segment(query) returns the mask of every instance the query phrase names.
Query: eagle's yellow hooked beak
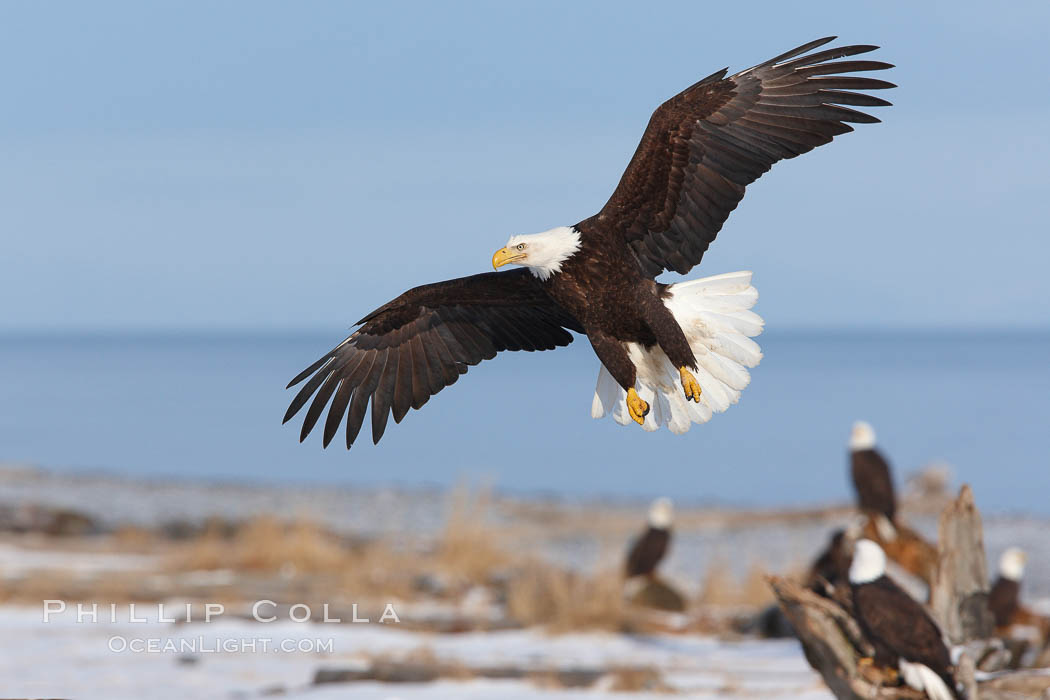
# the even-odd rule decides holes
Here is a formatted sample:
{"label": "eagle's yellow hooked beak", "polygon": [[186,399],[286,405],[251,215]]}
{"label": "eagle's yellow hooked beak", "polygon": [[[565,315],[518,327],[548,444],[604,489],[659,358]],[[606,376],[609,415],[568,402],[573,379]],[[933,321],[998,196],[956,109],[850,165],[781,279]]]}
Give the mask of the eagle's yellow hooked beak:
{"label": "eagle's yellow hooked beak", "polygon": [[492,259],[493,268],[497,270],[508,263],[512,263],[525,257],[524,253],[505,247],[503,247],[495,252]]}

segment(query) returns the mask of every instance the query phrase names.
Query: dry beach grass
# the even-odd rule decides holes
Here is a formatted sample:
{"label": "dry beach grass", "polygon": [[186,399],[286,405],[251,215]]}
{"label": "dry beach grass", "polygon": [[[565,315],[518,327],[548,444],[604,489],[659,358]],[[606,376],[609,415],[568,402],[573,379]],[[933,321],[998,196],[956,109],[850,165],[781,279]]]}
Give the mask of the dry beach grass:
{"label": "dry beach grass", "polygon": [[[623,548],[637,530],[639,517],[625,508],[592,509],[592,518],[582,518],[570,508],[546,509],[546,519],[524,507],[494,523],[492,492],[459,487],[448,494],[444,525],[429,539],[393,533],[369,537],[348,536],[309,518],[262,515],[237,522],[211,517],[200,523],[151,528],[126,524],[107,532],[59,537],[28,533],[5,535],[9,546],[43,554],[36,564],[0,571],[0,602],[33,604],[48,598],[107,601],[215,600],[233,605],[252,600],[327,602],[334,606],[399,601],[412,624],[449,629],[540,626],[554,633],[584,630],[634,630],[651,625],[663,628],[667,622],[638,616],[625,601],[620,570]],[[692,622],[676,622],[681,628],[727,631],[732,614],[768,603],[761,567],[755,565],[742,577],[723,566],[711,567],[687,594]],[[590,537],[598,542],[598,554],[589,568],[565,566],[543,555],[541,537]],[[86,571],[66,564],[86,558],[98,563]],[[107,569],[107,560],[120,565],[116,571]],[[686,512],[686,521],[704,519]]]}

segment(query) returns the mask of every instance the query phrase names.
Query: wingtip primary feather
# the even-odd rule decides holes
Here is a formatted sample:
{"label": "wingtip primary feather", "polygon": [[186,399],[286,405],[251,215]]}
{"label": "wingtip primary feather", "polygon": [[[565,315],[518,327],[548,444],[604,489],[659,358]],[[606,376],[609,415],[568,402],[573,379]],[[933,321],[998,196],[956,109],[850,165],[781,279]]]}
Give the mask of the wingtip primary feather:
{"label": "wingtip primary feather", "polygon": [[808,52],[815,48],[826,44],[837,39],[837,36],[829,36],[814,40],[783,53],[755,66],[754,68],[764,67],[772,65]]}
{"label": "wingtip primary feather", "polygon": [[286,385],[285,389],[287,390],[300,383],[319,369],[330,359],[330,356],[326,356],[305,369],[297,375]]}

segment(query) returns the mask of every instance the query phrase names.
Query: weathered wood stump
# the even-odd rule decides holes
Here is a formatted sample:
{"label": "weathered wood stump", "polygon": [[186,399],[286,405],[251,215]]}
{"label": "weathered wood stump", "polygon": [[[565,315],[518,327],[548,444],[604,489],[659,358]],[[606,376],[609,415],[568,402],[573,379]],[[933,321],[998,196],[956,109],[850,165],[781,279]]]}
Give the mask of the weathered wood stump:
{"label": "weathered wood stump", "polygon": [[989,583],[981,517],[976,507],[972,491],[968,485],[964,485],[955,501],[947,506],[940,517],[937,556],[938,565],[931,585],[930,606],[942,629],[953,644],[964,644],[972,640],[990,638],[994,633],[994,619],[988,607]]}

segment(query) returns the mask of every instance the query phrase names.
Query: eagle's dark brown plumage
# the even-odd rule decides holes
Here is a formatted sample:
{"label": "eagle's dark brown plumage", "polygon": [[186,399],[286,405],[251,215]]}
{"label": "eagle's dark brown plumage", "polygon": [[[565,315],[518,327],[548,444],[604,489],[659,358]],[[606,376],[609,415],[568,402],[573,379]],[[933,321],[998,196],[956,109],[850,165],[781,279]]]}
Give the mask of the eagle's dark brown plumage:
{"label": "eagle's dark brown plumage", "polygon": [[778,161],[805,153],[853,130],[849,123],[877,123],[879,119],[844,106],[888,106],[887,100],[852,91],[891,88],[894,84],[874,79],[840,74],[887,69],[891,65],[870,60],[832,61],[872,51],[876,46],[854,45],[807,54],[835,37],[813,41],[725,79],[727,68],[708,76],[661,105],[654,113],[637,150],[612,197],[598,215],[580,224],[625,235],[645,274],[651,277],[666,269],[685,274],[698,262],[744,194],[745,188]]}
{"label": "eagle's dark brown plumage", "polygon": [[853,585],[853,598],[858,620],[866,636],[876,649],[877,659],[896,666],[898,658],[920,663],[929,667],[947,680],[951,678],[949,671],[951,659],[938,627],[923,607],[888,577],[884,575],[873,582]]}
{"label": "eagle's dark brown plumage", "polygon": [[873,581],[852,585],[854,613],[863,633],[875,650],[875,660],[878,665],[897,668],[901,659],[927,667],[943,680],[950,692],[957,696],[951,669],[951,656],[937,625],[924,608],[885,574]]}
{"label": "eagle's dark brown plumage", "polygon": [[658,528],[649,526],[646,530],[633,544],[629,551],[625,566],[625,574],[628,579],[637,576],[652,576],[667,552],[670,540],[670,530],[665,528]]}
{"label": "eagle's dark brown plumage", "polygon": [[[684,273],[698,263],[749,185],[779,160],[796,156],[852,130],[850,122],[871,123],[879,120],[845,106],[885,106],[889,102],[857,91],[891,88],[890,82],[841,74],[890,68],[890,64],[864,60],[836,61],[873,50],[874,46],[856,45],[809,53],[835,37],[816,40],[728,78],[720,70],[667,101],[656,110],[619,184],[603,210],[572,228],[579,233],[579,245],[550,278],[536,279],[527,271],[480,275],[413,289],[365,318],[362,327],[290,383],[289,387],[311,377],[289,406],[285,422],[303,408],[314,392],[300,436],[305,439],[331,401],[324,431],[324,445],[330,443],[346,412],[346,443],[349,448],[359,432],[368,402],[372,408],[372,438],[376,443],[383,434],[390,410],[398,423],[410,408],[418,408],[470,367],[502,350],[548,349],[569,344],[567,329],[586,334],[601,362],[624,391],[635,389],[637,374],[624,343],[661,348],[676,369],[698,367],[684,331],[666,305],[667,287],[652,281],[663,269]],[[699,385],[691,396],[697,403],[701,402]]]}
{"label": "eagle's dark brown plumage", "polygon": [[313,375],[297,394],[283,420],[288,421],[314,396],[302,427],[301,440],[312,430],[330,399],[331,403],[324,429],[323,443],[326,447],[338,431],[344,412],[347,416],[345,435],[348,449],[357,437],[369,400],[372,406],[372,435],[375,443],[382,437],[390,411],[399,423],[410,408],[418,409],[443,388],[452,384],[472,366],[505,350],[547,350],[567,345],[573,340],[566,328],[582,333],[582,328],[544,293],[541,283],[524,269],[503,273],[487,273],[414,288],[366,316],[350,337],[292,380],[289,387]]}
{"label": "eagle's dark brown plumage", "polygon": [[805,583],[809,589],[825,597],[834,597],[834,589],[848,584],[848,574],[851,558],[850,541],[845,530],[839,529],[833,532],[827,546],[812,563]]}
{"label": "eagle's dark brown plumage", "polygon": [[1032,627],[1038,635],[1040,647],[1050,642],[1050,618],[1039,614],[1021,603],[1020,594],[1021,581],[998,576],[989,592],[988,605],[994,617],[998,634],[1008,637],[1013,635],[1013,626]]}
{"label": "eagle's dark brown plumage", "polygon": [[1019,592],[1020,588],[1020,582],[999,576],[994,583],[989,593],[988,604],[995,619],[996,626],[1000,628],[1009,627],[1015,620],[1015,616],[1020,608]]}
{"label": "eagle's dark brown plumage", "polygon": [[896,524],[896,498],[889,464],[879,451],[873,448],[851,451],[851,471],[852,481],[856,492],[858,509],[868,513],[884,515],[892,524]]}

